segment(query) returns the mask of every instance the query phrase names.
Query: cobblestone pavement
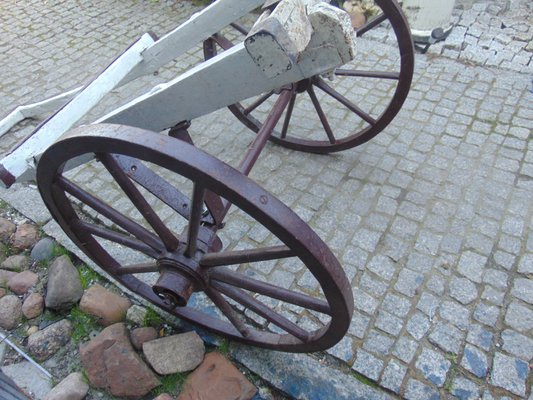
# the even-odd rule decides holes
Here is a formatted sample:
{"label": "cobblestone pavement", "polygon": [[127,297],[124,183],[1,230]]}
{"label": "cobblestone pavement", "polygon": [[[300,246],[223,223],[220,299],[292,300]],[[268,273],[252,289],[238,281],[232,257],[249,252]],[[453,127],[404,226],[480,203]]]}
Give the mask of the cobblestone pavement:
{"label": "cobblestone pavement", "polygon": [[533,64],[531,60],[533,49],[533,3],[525,1],[516,1],[512,0],[479,2],[472,4],[468,1],[459,1],[452,20],[455,26],[451,34],[446,40],[430,48],[430,54],[440,54],[455,59],[460,59],[480,65],[490,66],[529,74],[533,73]]}
{"label": "cobblestone pavement", "polygon": [[[413,87],[401,112],[389,127],[370,142],[358,148],[326,156],[300,153],[269,144],[251,177],[285,202],[323,238],[340,260],[352,284],[356,309],[348,335],[329,352],[345,372],[347,368],[377,383],[388,395],[412,400],[445,398],[478,399],[528,398],[532,383],[530,366],[533,356],[533,160],[532,27],[530,1],[460,2],[454,14],[458,24],[446,41],[431,47],[427,55],[417,55]],[[54,95],[87,81],[142,33],[151,29],[161,35],[197,9],[187,2],[128,1],[99,1],[98,6],[73,0],[55,3],[36,1],[0,3],[0,65],[0,108],[2,115],[16,106]],[[192,136],[199,147],[235,166],[252,136],[228,111],[222,110],[193,122]],[[170,68],[118,91],[93,112],[96,116],[202,59],[197,47]],[[273,241],[267,231],[245,216],[234,213],[220,238],[230,248]],[[317,285],[300,266],[267,262],[250,272],[281,285],[315,290]],[[359,40],[359,61],[366,69],[395,67],[398,58],[388,41]],[[374,113],[382,109],[392,89],[389,84],[349,81],[340,85],[355,95]],[[18,186],[13,190],[0,192],[3,198],[44,225],[48,219],[31,188]],[[301,130],[313,135],[321,129],[318,119],[302,104],[296,122]],[[330,104],[326,109],[335,132],[344,132],[351,116]],[[76,173],[76,178],[100,189],[107,180],[90,165]],[[3,150],[36,126],[32,121],[22,123],[2,139]],[[288,318],[319,326],[320,319],[299,314],[299,310],[285,310]],[[131,207],[116,200],[115,206],[131,213]],[[106,198],[112,199],[114,189],[106,184]]]}

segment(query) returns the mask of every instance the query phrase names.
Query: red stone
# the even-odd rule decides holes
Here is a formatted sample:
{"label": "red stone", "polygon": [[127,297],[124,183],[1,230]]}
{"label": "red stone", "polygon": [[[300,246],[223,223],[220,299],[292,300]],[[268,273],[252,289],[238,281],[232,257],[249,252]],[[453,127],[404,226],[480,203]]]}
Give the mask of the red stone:
{"label": "red stone", "polygon": [[80,358],[92,386],[109,390],[114,396],[123,397],[139,397],[147,394],[160,383],[156,376],[134,350],[129,340],[129,333],[124,323],[117,323],[106,328],[95,338],[87,343],[80,346]]}
{"label": "red stone", "polygon": [[203,361],[198,368],[189,375],[184,385],[184,389],[176,400],[250,400],[255,394],[257,390],[236,367],[219,353],[213,352],[206,355]]}
{"label": "red stone", "polygon": [[31,293],[24,301],[22,307],[22,311],[24,315],[27,319],[32,319],[37,317],[42,314],[44,307],[44,298],[38,293]]}
{"label": "red stone", "polygon": [[174,398],[168,394],[166,393],[164,393],[159,395],[155,398],[152,400],[174,400]]}
{"label": "red stone", "polygon": [[13,277],[19,273],[17,272],[4,270],[0,270],[0,285],[4,285]]}
{"label": "red stone", "polygon": [[7,243],[12,235],[16,230],[16,225],[12,222],[4,218],[0,217],[0,241]]}
{"label": "red stone", "polygon": [[19,295],[25,294],[30,288],[38,282],[38,275],[31,271],[27,270],[17,274],[11,278],[8,282],[8,288],[15,293]]}
{"label": "red stone", "polygon": [[129,300],[117,294],[111,292],[99,285],[94,285],[87,290],[86,290],[81,299],[80,304],[80,309],[84,312],[99,318],[99,323],[105,326],[124,321],[126,316],[127,311],[131,304]]}
{"label": "red stone", "polygon": [[135,349],[141,350],[143,343],[156,339],[158,336],[158,334],[154,327],[144,327],[138,328],[133,330],[130,335],[131,341]]}
{"label": "red stone", "polygon": [[38,229],[34,225],[28,224],[23,224],[18,226],[15,232],[12,237],[12,247],[17,250],[23,250],[27,249],[31,247],[39,240],[39,236]]}

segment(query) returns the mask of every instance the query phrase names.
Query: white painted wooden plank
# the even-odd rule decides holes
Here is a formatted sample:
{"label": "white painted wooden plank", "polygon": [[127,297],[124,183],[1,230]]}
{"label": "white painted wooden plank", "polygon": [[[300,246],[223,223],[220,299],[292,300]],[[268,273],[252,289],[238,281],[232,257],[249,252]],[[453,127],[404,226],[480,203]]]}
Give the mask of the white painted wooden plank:
{"label": "white painted wooden plank", "polygon": [[21,109],[21,107],[18,107],[10,113],[4,118],[0,121],[0,136],[4,135],[6,133],[15,125],[26,118],[23,113]]}
{"label": "white painted wooden plank", "polygon": [[76,95],[84,86],[81,86],[72,90],[44,100],[36,103],[33,103],[17,107],[14,111],[7,115],[4,119],[0,120],[0,137],[10,130],[9,129],[19,122],[27,118],[32,118],[41,114],[54,111],[61,107]]}
{"label": "white painted wooden plank", "polygon": [[159,39],[142,53],[143,61],[123,81],[129,81],[143,75],[151,74],[169,62],[176,58],[230,24],[263,4],[265,0],[218,0],[201,11],[193,15],[185,22]]}
{"label": "white painted wooden plank", "polygon": [[75,124],[124,78],[142,59],[141,52],[155,42],[149,34],[145,34],[120,56],[72,100],[32,134],[22,144],[1,160],[1,167],[19,181],[33,178],[35,171],[35,162],[34,157],[42,153],[52,143]]}
{"label": "white painted wooden plank", "polygon": [[[330,71],[344,63],[333,45],[320,47],[310,52],[304,51],[300,61],[289,70],[272,78],[267,77],[251,58],[242,43],[195,67],[169,82],[158,86],[148,93],[117,109],[95,122],[100,122],[123,124],[156,131],[160,131],[173,126],[179,122],[193,119],[234,103],[306,78]],[[269,54],[274,50],[265,48],[265,52]],[[274,42],[264,42],[269,45],[276,46]]]}

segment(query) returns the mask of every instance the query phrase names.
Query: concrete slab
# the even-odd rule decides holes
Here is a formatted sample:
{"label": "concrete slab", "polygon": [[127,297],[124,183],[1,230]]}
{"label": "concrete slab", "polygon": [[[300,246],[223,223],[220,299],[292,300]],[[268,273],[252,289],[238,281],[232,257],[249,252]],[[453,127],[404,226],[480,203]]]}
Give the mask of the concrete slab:
{"label": "concrete slab", "polygon": [[45,398],[53,386],[51,381],[45,376],[37,368],[27,361],[2,367],[4,374],[11,378],[17,385],[28,393],[36,400],[41,400]]}

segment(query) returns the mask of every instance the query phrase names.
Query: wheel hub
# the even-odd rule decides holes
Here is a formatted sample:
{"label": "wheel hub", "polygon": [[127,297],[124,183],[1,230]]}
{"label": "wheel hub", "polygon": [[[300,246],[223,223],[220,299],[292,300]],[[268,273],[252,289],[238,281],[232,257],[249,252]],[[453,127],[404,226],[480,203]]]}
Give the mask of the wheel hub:
{"label": "wheel hub", "polygon": [[312,84],[311,79],[304,79],[296,83],[296,91],[299,93],[303,93],[307,91],[308,89]]}
{"label": "wheel hub", "polygon": [[185,256],[182,248],[180,251],[163,254],[157,261],[160,273],[160,277],[153,287],[153,291],[168,305],[182,307],[186,306],[189,299],[193,292],[205,289],[207,286],[207,278],[205,274],[195,258]]}

